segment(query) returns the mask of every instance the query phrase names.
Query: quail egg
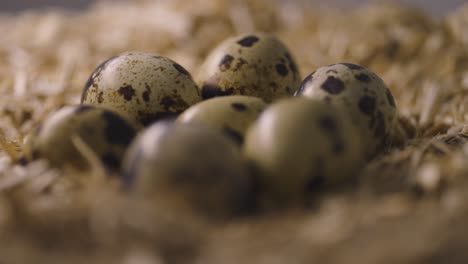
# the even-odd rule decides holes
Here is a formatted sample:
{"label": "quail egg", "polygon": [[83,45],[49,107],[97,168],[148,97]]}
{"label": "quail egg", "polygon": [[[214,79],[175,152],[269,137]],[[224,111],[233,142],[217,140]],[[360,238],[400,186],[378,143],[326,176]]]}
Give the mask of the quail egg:
{"label": "quail egg", "polygon": [[259,97],[268,102],[283,97],[291,96],[300,84],[300,76],[295,62],[287,48],[280,40],[273,35],[262,33],[254,33],[256,34],[244,35],[227,39],[211,52],[202,66],[197,79],[200,83],[201,95],[203,99],[219,96],[230,95],[246,95]]}
{"label": "quail egg", "polygon": [[135,194],[144,196],[161,198],[170,201],[181,202],[198,211],[212,215],[229,215],[242,212],[248,206],[247,199],[251,196],[250,179],[239,148],[217,131],[208,127],[194,124],[180,124],[163,121],[154,124],[144,130],[135,140],[127,152],[123,165],[123,173],[124,181]]}
{"label": "quail egg", "polygon": [[81,139],[84,144],[100,159],[105,167],[112,170],[118,170],[125,151],[136,133],[136,128],[130,124],[130,122],[116,113],[109,110],[98,107],[87,105],[81,105],[79,106],[66,106],[53,113],[39,126],[32,131],[29,135],[25,152],[27,157],[32,160],[40,158],[45,158],[53,167],[63,167],[69,165],[79,170],[85,170],[89,168],[89,164],[77,147],[74,138]]}
{"label": "quail egg", "polygon": [[365,151],[368,158],[372,157],[390,143],[391,134],[396,121],[396,105],[391,92],[387,87],[382,79],[368,69],[359,65],[348,63],[341,63],[319,68],[305,78],[295,95],[321,100],[329,104],[341,107],[343,111],[347,112],[354,125],[358,127],[361,134],[361,138],[365,138]]}
{"label": "quail egg", "polygon": [[247,129],[257,118],[267,105],[262,99],[256,97],[246,96],[226,96],[222,97],[218,97],[203,101],[191,107],[178,117],[177,122],[184,123],[199,123],[207,125],[220,130],[237,143],[242,144]]}
{"label": "quail egg", "polygon": [[320,101],[301,98],[282,99],[265,110],[247,132],[243,150],[247,159],[256,173],[260,188],[263,192],[261,196],[262,203],[273,200],[275,204],[294,203],[300,202],[317,192],[320,188],[339,185],[352,180],[363,162],[363,154],[360,136],[348,117],[337,108]]}
{"label": "quail egg", "polygon": [[198,89],[189,72],[179,64],[167,58],[149,53],[137,52],[128,52],[115,57],[111,58],[100,65],[91,75],[84,88],[80,103],[105,106],[121,113],[146,126],[156,120],[166,117],[179,114],[190,106],[201,100]]}

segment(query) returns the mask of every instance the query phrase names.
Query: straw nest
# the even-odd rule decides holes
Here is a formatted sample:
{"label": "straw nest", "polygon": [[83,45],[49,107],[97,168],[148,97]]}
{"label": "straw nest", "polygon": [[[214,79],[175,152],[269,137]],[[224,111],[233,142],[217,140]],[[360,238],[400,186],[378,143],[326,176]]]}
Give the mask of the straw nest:
{"label": "straw nest", "polygon": [[[397,6],[370,6],[351,11],[323,10],[304,4],[276,3],[266,0],[250,1],[179,0],[100,3],[80,12],[49,10],[0,15],[0,145],[0,263],[336,263],[459,263],[468,259],[466,225],[468,218],[468,110],[468,5],[440,19],[431,18],[417,11]],[[66,104],[78,104],[82,87],[94,67],[110,56],[129,50],[156,52],[174,59],[194,72],[208,52],[220,41],[234,34],[252,31],[275,32],[290,48],[297,59],[303,76],[320,66],[343,61],[349,61],[364,65],[378,73],[392,90],[399,109],[399,145],[369,162],[362,172],[356,185],[339,191],[320,195],[310,208],[267,213],[228,221],[215,221],[198,216],[186,208],[161,200],[137,199],[123,193],[117,179],[105,177],[98,163],[90,174],[80,174],[67,169],[53,171],[42,161],[21,165],[22,142],[29,131],[49,113]]]}

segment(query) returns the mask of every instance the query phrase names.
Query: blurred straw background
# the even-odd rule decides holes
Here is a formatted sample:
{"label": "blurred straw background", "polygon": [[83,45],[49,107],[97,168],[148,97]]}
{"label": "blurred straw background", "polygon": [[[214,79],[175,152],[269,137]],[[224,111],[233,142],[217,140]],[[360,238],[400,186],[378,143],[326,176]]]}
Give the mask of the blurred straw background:
{"label": "blurred straw background", "polygon": [[[17,0],[15,1],[0,1],[0,11],[5,12],[18,11],[48,7],[60,7],[76,9],[80,9],[85,8],[97,0],[33,0],[35,1],[27,0]],[[436,0],[387,0],[386,2],[399,3],[419,8],[431,14],[438,16],[445,14],[466,2],[465,0],[444,0],[446,1]],[[355,7],[377,2],[383,2],[382,0],[330,0],[326,1],[314,0],[295,0],[312,3],[315,5],[321,5],[339,7]]]}
{"label": "blurred straw background", "polygon": [[[120,263],[124,264],[155,263],[341,263],[345,264],[467,263],[468,223],[468,24],[468,4],[460,6],[464,1],[405,1],[437,15],[437,19],[413,9],[392,5],[367,5],[365,1],[356,1],[361,7],[349,12],[340,12],[334,9],[319,11],[307,1],[229,0],[159,1],[142,0],[129,2],[54,1],[54,6],[68,6],[77,11],[50,9],[13,13],[19,10],[48,6],[52,1],[0,1],[0,263]],[[132,197],[121,191],[118,180],[105,178],[99,173],[80,174],[50,169],[42,160],[22,166],[18,163],[25,135],[50,112],[66,104],[78,103],[81,90],[92,70],[106,58],[127,50],[139,50],[159,53],[172,58],[194,73],[211,48],[226,37],[255,30],[273,32],[285,42],[296,58],[303,77],[320,66],[343,61],[353,62],[367,66],[383,78],[394,94],[400,113],[401,145],[369,162],[358,177],[358,186],[317,196],[317,200],[306,210],[292,210],[221,222],[213,221],[169,204],[164,199],[148,200]],[[350,1],[328,1],[354,6]]]}

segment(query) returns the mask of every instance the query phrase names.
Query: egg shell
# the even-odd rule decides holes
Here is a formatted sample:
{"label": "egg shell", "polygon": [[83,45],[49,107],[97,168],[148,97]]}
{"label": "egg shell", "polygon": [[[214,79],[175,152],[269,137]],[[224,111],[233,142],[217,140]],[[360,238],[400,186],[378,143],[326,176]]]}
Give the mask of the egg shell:
{"label": "egg shell", "polygon": [[127,186],[137,194],[150,197],[154,196],[160,199],[181,201],[190,205],[197,211],[217,216],[235,214],[239,213],[249,206],[252,195],[249,175],[239,148],[217,131],[204,126],[192,124],[175,124],[167,122],[157,122],[143,131],[132,144],[126,155],[123,167],[123,176]]}
{"label": "egg shell", "polygon": [[329,186],[336,186],[353,179],[363,162],[363,152],[360,138],[356,130],[344,113],[337,108],[319,101],[302,98],[293,98],[280,101],[267,108],[260,116],[256,123],[251,126],[247,133],[243,151],[247,159],[255,169],[263,194],[263,200],[272,201],[276,204],[304,201],[309,195]]}
{"label": "egg shell", "polygon": [[260,98],[249,96],[241,96],[226,96],[213,98],[203,101],[192,106],[179,116],[176,122],[181,123],[197,123],[206,125],[220,130],[237,143],[241,145],[243,143],[245,134],[247,129],[258,117],[262,111],[266,108],[267,104]]}
{"label": "egg shell", "polygon": [[210,53],[201,68],[196,81],[200,84],[201,94],[203,99],[219,96],[232,95],[242,95],[255,96],[261,98],[267,102],[271,102],[279,98],[291,96],[299,85],[301,80],[297,66],[291,54],[287,48],[278,38],[273,35],[265,33],[255,33],[237,36],[228,39],[223,42]]}
{"label": "egg shell", "polygon": [[73,137],[77,137],[83,141],[89,149],[93,151],[105,167],[114,171],[120,169],[120,164],[126,149],[136,134],[136,128],[124,118],[112,111],[98,107],[86,105],[78,106],[66,106],[51,114],[41,125],[36,128],[29,134],[25,152],[27,157],[31,160],[42,158],[47,160],[52,166],[61,168],[67,165],[79,170],[86,170],[90,167],[87,161],[76,147],[72,140]]}
{"label": "egg shell", "polygon": [[201,100],[198,89],[189,72],[179,64],[168,58],[150,53],[138,52],[127,52],[103,62],[92,74],[86,84],[82,93],[81,102],[85,104],[102,105],[129,117],[145,125],[165,117],[177,115],[192,105]]}
{"label": "egg shell", "polygon": [[368,69],[359,65],[348,63],[340,63],[320,68],[306,77],[295,95],[320,100],[328,104],[342,108],[342,111],[347,112],[350,119],[360,132],[360,137],[364,139],[366,157],[372,158],[381,151],[391,144],[391,135],[396,122],[397,113],[395,101],[391,92],[380,77]]}

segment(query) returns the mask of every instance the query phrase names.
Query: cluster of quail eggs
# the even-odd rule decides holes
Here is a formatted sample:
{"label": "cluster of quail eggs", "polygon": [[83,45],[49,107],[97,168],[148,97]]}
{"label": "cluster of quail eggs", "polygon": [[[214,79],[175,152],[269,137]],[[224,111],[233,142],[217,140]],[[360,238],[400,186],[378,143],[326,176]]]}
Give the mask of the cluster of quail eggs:
{"label": "cluster of quail eggs", "polygon": [[88,170],[90,156],[97,157],[111,174],[120,175],[123,186],[136,195],[176,197],[205,212],[228,214],[242,212],[259,204],[279,205],[304,202],[315,192],[333,186],[342,185],[355,179],[366,160],[371,159],[391,144],[392,133],[396,118],[396,106],[390,91],[379,77],[368,69],[351,63],[341,63],[319,68],[302,81],[294,59],[287,47],[273,34],[257,33],[234,37],[226,40],[213,50],[201,67],[195,81],[185,68],[171,59],[154,54],[139,52],[127,52],[105,61],[92,73],[83,90],[80,105],[65,107],[52,114],[41,125],[31,132],[25,145],[26,157],[31,160],[41,158],[49,161],[51,166],[60,167],[68,166],[78,170]]}

